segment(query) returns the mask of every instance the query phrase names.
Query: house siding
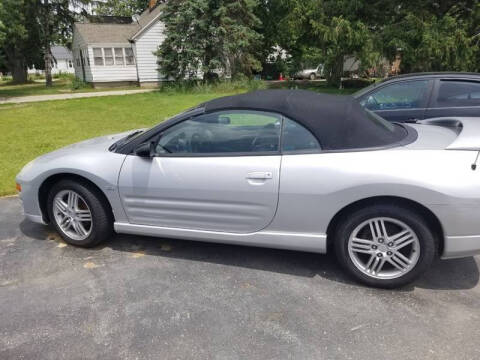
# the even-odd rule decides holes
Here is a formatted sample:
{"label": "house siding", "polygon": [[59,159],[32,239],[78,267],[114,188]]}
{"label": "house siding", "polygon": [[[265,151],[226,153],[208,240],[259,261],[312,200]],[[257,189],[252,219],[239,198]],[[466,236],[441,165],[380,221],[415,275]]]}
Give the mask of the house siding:
{"label": "house siding", "polygon": [[157,82],[163,80],[163,76],[158,72],[157,56],[153,54],[158,50],[159,45],[162,44],[165,38],[165,27],[163,23],[157,20],[150,27],[140,34],[135,43],[138,72],[138,76],[140,83]]}
{"label": "house siding", "polygon": [[100,82],[138,82],[137,74],[137,70],[135,65],[111,65],[95,66],[94,63],[93,52],[93,48],[118,47],[131,47],[131,44],[127,43],[123,44],[89,44],[88,50],[88,54],[90,61],[90,67],[92,76],[92,80],[88,80],[95,83]]}
{"label": "house siding", "polygon": [[77,64],[77,60],[81,51],[84,51],[85,53],[89,53],[87,45],[83,39],[80,35],[75,27],[74,28],[72,46],[73,64],[75,72],[75,75],[77,78],[87,82],[91,82],[93,77],[92,76],[91,68],[88,65],[88,63],[84,64],[85,78],[83,73],[82,66]]}

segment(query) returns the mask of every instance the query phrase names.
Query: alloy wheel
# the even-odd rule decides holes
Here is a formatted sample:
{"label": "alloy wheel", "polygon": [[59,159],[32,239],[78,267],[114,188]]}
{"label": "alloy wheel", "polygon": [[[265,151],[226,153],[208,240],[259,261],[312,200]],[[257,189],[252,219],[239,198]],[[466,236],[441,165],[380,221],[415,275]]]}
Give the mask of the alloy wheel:
{"label": "alloy wheel", "polygon": [[55,197],[53,203],[53,212],[56,223],[64,234],[73,240],[80,241],[85,240],[91,234],[92,228],[92,214],[89,207],[84,199],[77,193],[71,190],[61,190]]}
{"label": "alloy wheel", "polygon": [[397,219],[382,217],[375,217],[363,222],[356,227],[351,234],[348,241],[348,253],[352,262],[358,270],[372,278],[379,279],[392,279],[400,277],[412,270],[418,262],[420,254],[420,243],[418,238],[414,231],[405,223]]}

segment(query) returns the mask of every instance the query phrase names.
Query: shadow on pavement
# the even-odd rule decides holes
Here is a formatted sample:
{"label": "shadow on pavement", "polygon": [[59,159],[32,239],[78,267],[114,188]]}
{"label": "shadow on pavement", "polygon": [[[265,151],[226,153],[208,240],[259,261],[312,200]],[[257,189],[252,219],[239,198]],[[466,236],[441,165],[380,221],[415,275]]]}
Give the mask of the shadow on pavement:
{"label": "shadow on pavement", "polygon": [[[357,286],[358,284],[345,274],[337,263],[333,254],[326,255],[293,251],[230,245],[182,240],[157,238],[128,235],[117,235],[97,247],[84,251],[98,251],[107,247],[116,251],[136,253],[141,252],[147,255],[164,257],[226,265],[306,277],[320,276],[331,281]],[[478,266],[473,257],[468,258],[437,261],[427,272],[423,277],[410,286],[400,289],[400,291],[412,291],[415,287],[436,290],[448,290],[471,289],[478,284],[480,277]],[[47,240],[50,233],[55,232],[52,227],[47,227],[24,220],[20,225],[21,231],[28,237],[39,240]]]}

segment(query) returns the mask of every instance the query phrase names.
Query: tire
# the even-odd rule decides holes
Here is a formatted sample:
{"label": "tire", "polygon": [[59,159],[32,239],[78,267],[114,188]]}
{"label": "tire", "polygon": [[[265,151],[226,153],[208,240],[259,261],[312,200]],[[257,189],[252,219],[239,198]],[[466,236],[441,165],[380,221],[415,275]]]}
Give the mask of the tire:
{"label": "tire", "polygon": [[316,79],[316,76],[313,72],[311,75],[310,73],[309,79],[313,81],[314,80]]}
{"label": "tire", "polygon": [[[339,262],[348,274],[365,285],[381,288],[395,288],[403,286],[412,282],[423,274],[430,266],[437,255],[437,244],[433,234],[424,218],[415,212],[401,205],[378,204],[354,211],[343,217],[334,233],[335,251]],[[406,257],[409,262],[405,261]]]}
{"label": "tire", "polygon": [[[92,247],[111,237],[113,230],[113,216],[104,196],[98,189],[86,182],[64,179],[53,185],[49,192],[47,200],[47,206],[49,219],[66,243],[81,247]],[[72,194],[76,194],[77,206],[70,207],[70,198],[75,204],[75,195]],[[62,229],[61,222],[65,223]],[[88,212],[90,212],[90,222],[89,217]],[[82,226],[78,226],[79,222]]]}

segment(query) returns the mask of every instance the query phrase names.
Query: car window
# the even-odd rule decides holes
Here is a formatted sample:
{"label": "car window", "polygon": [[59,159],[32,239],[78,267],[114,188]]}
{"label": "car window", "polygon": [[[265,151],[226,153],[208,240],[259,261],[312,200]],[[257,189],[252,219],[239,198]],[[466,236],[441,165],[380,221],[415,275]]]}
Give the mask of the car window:
{"label": "car window", "polygon": [[367,95],[360,101],[361,105],[372,111],[420,108],[424,106],[428,92],[429,80],[419,80],[415,81],[408,81],[387,85],[374,92]]}
{"label": "car window", "polygon": [[156,149],[157,153],[198,154],[248,153],[279,152],[279,147],[282,119],[280,115],[265,112],[240,110],[210,113],[198,116],[174,125],[163,132]]}
{"label": "car window", "polygon": [[301,125],[294,121],[284,117],[283,127],[282,151],[301,151],[318,150],[320,149],[320,145],[318,141],[311,132]]}
{"label": "car window", "polygon": [[480,106],[480,82],[466,81],[459,81],[441,80],[435,106],[440,107],[471,106]]}

